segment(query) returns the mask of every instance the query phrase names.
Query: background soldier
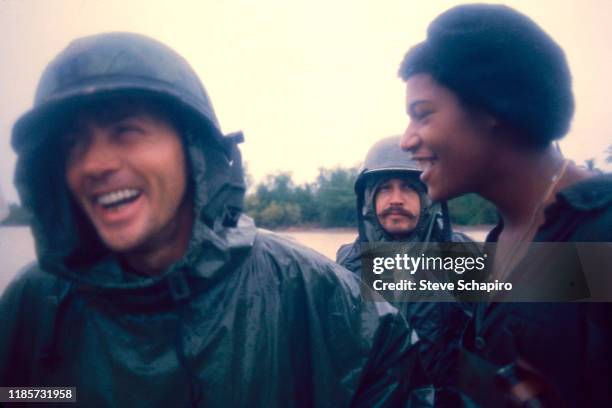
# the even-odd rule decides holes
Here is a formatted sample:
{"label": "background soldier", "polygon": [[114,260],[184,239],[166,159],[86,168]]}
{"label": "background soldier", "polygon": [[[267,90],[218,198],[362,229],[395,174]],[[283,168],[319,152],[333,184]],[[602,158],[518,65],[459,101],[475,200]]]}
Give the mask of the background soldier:
{"label": "background soldier", "polygon": [[[466,235],[452,231],[446,202],[433,203],[427,194],[427,186],[418,179],[422,172],[410,153],[400,150],[400,136],[386,137],[374,144],[368,152],[355,184],[359,234],[355,242],[341,246],[337,254],[337,262],[360,276],[362,268],[361,257],[362,244],[385,242],[405,243],[406,247],[413,247],[421,253],[430,243],[461,242],[469,253],[478,254],[478,249]],[[461,333],[467,323],[470,313],[468,306],[453,302],[447,303],[399,300],[393,303],[404,315],[413,328],[412,341],[419,341],[422,362],[429,380],[435,387],[444,388],[453,374],[448,371],[455,357]],[[424,387],[412,394],[413,402],[419,406],[433,404],[434,394],[432,387]],[[454,396],[445,391],[439,390],[435,394],[435,404],[455,403]]]}
{"label": "background soldier", "polygon": [[358,236],[353,244],[345,244],[338,249],[336,261],[355,273],[361,273],[361,243],[392,242],[420,243],[427,242],[471,242],[465,234],[452,231],[446,202],[434,203],[427,194],[427,186],[419,179],[421,172],[418,163],[411,158],[411,154],[403,151],[399,148],[400,136],[392,136],[379,141],[370,148],[355,183],[355,188],[358,225]]}

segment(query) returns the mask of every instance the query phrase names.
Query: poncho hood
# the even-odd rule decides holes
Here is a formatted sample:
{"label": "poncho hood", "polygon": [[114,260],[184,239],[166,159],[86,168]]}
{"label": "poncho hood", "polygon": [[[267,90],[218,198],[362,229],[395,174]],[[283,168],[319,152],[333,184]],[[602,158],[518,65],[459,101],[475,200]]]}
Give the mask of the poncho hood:
{"label": "poncho hood", "polygon": [[[150,287],[180,269],[210,279],[239,253],[249,248],[254,239],[255,227],[249,219],[241,215],[245,189],[240,153],[236,144],[242,141],[242,134],[223,136],[210,101],[196,74],[183,58],[163,44],[144,36],[128,33],[109,33],[75,40],[47,66],[39,83],[33,107],[16,122],[12,134],[12,144],[18,156],[15,182],[22,204],[33,216],[31,225],[41,269],[67,278],[77,284],[95,290],[126,290]],[[188,124],[181,136],[188,156],[190,179],[196,217],[188,250],[184,257],[155,278],[137,275],[124,271],[116,254],[105,247],[70,195],[64,176],[64,159],[53,125],[69,113],[74,107],[97,98],[110,98],[123,96],[158,99],[180,114],[180,122]]]}

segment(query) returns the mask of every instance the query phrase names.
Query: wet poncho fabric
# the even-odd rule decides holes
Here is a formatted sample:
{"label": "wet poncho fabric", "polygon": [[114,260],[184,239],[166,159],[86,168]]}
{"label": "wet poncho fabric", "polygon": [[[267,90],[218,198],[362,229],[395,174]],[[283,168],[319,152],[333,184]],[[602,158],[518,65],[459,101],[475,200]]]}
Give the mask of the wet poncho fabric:
{"label": "wet poncho fabric", "polygon": [[[447,211],[446,206],[433,205],[426,192],[426,188],[418,179],[419,173],[407,171],[380,171],[373,174],[362,176],[362,188],[356,188],[359,234],[354,243],[341,246],[337,252],[336,261],[360,277],[362,273],[361,250],[363,244],[382,242],[402,242],[408,246],[416,246],[421,249],[439,242],[462,242],[467,252],[478,253],[478,248],[466,235],[451,231],[450,226],[444,227],[444,220],[448,220],[448,215],[441,212]],[[458,402],[459,397],[454,391],[449,389],[450,381],[458,374],[455,362],[458,356],[461,335],[468,323],[473,305],[453,302],[394,302],[394,306],[403,314],[413,331],[411,337],[419,349],[421,367],[431,386],[431,389],[421,388],[412,392],[410,398],[418,406],[451,406]],[[420,217],[413,233],[402,241],[396,241],[383,229],[378,220],[375,208],[375,198],[378,187],[386,180],[395,177],[407,179],[420,197]]]}
{"label": "wet poncho fabric", "polygon": [[[491,366],[496,369],[521,365],[527,366],[539,389],[530,404],[544,406],[599,407],[612,406],[612,303],[580,301],[576,302],[519,302],[479,303],[462,339],[462,349],[473,358],[462,359],[461,370],[474,380],[471,385],[457,377],[465,397],[484,404],[496,395],[495,390],[484,385],[480,378],[492,369],[483,370],[482,367]],[[575,242],[585,246],[589,243],[612,243],[612,174],[602,174],[574,183],[557,193],[555,201],[544,209],[545,220],[539,227],[533,240],[537,243]],[[535,275],[541,272],[532,256],[527,254],[512,271]],[[501,219],[487,237],[487,242],[497,242],[504,226]],[[604,276],[611,273],[604,265],[593,264]],[[579,254],[579,262],[593,262],[591,255]],[[568,250],[563,262],[572,261],[573,254]],[[559,260],[543,258],[550,265],[558,264]],[[542,256],[538,254],[538,261],[542,261]],[[523,373],[522,378],[530,378]],[[581,269],[581,263],[575,265]]]}
{"label": "wet poncho fabric", "polygon": [[[301,406],[400,406],[406,395],[417,356],[409,340],[409,330],[403,317],[387,303],[361,302],[358,278],[319,254],[292,241],[258,231],[251,220],[240,213],[244,189],[239,153],[235,145],[224,145],[210,105],[195,113],[211,112],[205,123],[182,135],[188,156],[196,219],[187,253],[158,277],[146,277],[128,272],[116,255],[107,250],[72,201],[64,179],[61,151],[53,134],[44,129],[42,117],[66,108],[56,100],[43,98],[38,106],[48,107],[46,113],[32,112],[14,128],[13,143],[18,155],[15,181],[23,204],[31,213],[38,262],[25,268],[0,297],[0,386],[76,386],[78,405],[115,407],[250,406],[282,407]],[[117,78],[115,67],[133,69],[124,61],[138,52],[138,58],[150,58],[150,53],[140,51],[153,40],[130,34],[113,34],[87,38],[68,49],[84,64],[112,47],[124,46],[123,52],[113,52],[104,72],[96,74],[95,83],[104,84],[99,75]],[[69,104],[97,91],[83,76],[70,82],[84,86],[69,97]],[[84,75],[85,68],[63,70],[60,75]],[[167,99],[177,98],[170,93],[152,92]],[[99,92],[118,93],[122,85]]]}

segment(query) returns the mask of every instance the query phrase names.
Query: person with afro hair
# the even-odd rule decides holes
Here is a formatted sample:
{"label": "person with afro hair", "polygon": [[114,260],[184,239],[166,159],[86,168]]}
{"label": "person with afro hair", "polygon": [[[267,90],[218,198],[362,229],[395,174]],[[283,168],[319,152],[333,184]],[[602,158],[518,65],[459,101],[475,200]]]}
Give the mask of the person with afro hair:
{"label": "person with afro hair", "polygon": [[[529,256],[532,242],[612,242],[612,175],[592,173],[564,158],[554,143],[568,132],[574,110],[571,74],[562,48],[530,18],[504,5],[470,4],[451,8],[434,19],[428,27],[426,40],[412,47],[402,61],[398,75],[406,82],[406,109],[410,120],[400,142],[402,148],[412,152],[423,172],[420,178],[427,186],[430,197],[436,202],[475,192],[493,203],[499,212],[499,224],[488,234],[487,241],[495,244],[495,254],[489,261],[490,279],[509,281],[519,275],[531,281],[540,274]],[[534,406],[612,406],[610,379],[612,375],[612,309],[609,303],[562,303],[560,299],[547,298],[547,303],[483,302],[478,304],[461,340],[462,348],[452,372],[440,373],[434,382],[459,390],[462,398],[484,406],[512,403]],[[610,266],[605,263],[597,273],[610,273]],[[556,265],[554,259],[545,259],[548,268]]]}

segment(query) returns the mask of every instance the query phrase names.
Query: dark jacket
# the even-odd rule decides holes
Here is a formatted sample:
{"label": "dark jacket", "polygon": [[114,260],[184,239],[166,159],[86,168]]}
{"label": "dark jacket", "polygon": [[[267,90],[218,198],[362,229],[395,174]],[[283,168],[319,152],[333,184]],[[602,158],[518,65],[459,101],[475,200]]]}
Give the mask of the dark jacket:
{"label": "dark jacket", "polygon": [[[450,371],[456,369],[453,363],[457,357],[459,344],[463,331],[471,316],[472,305],[458,302],[427,302],[419,301],[413,302],[399,301],[392,303],[404,316],[413,330],[412,339],[418,343],[421,366],[428,380],[437,390],[434,397],[433,392],[427,397],[429,405],[439,405],[452,404],[457,397],[446,389],[452,375]],[[357,199],[359,234],[354,243],[342,245],[337,251],[336,262],[358,275],[362,274],[361,252],[363,244],[377,242],[394,242],[378,222],[375,209],[375,199],[376,187],[390,175],[383,173],[365,180],[366,187],[358,191]],[[408,246],[414,245],[424,248],[423,243],[430,246],[440,242],[464,242],[465,250],[472,253],[477,253],[479,249],[470,238],[463,234],[451,231],[447,207],[431,203],[422,184],[415,178],[415,189],[419,194],[421,202],[421,211],[418,224],[413,233],[403,243]]]}
{"label": "dark jacket", "polygon": [[223,147],[200,134],[183,135],[188,155],[196,218],[187,253],[158,277],[146,277],[130,273],[102,243],[72,201],[64,179],[62,156],[54,139],[35,136],[20,141],[16,181],[24,205],[33,215],[32,227],[39,262],[26,268],[0,297],[0,386],[77,386],[77,399],[83,406],[130,407],[234,406],[239,407],[338,406],[396,406],[405,393],[417,355],[409,340],[409,330],[403,317],[387,303],[362,302],[358,280],[354,275],[311,250],[277,236],[258,231],[248,217],[237,215],[243,196],[240,157],[235,149],[230,161]]}
{"label": "dark jacket", "polygon": [[258,233],[247,223],[219,237],[227,246],[228,260],[208,258],[204,247],[200,257],[174,268],[165,276],[138,287],[133,284],[146,282],[134,276],[126,277],[125,287],[104,288],[81,284],[43,271],[36,265],[29,268],[6,290],[0,303],[3,331],[0,341],[0,385],[77,386],[78,402],[86,406],[184,406],[190,402],[201,406],[347,406],[350,401],[392,406],[402,394],[401,379],[410,379],[413,361],[404,320],[386,303],[361,302],[357,279],[318,254],[271,234]]}
{"label": "dark jacket", "polygon": [[[464,348],[473,358],[461,368],[464,377],[474,375],[484,367],[478,361],[485,361],[496,369],[514,364],[521,360],[534,368],[548,388],[540,397],[545,403],[569,406],[610,406],[612,399],[612,305],[608,303],[505,303],[479,304],[474,317],[466,331],[463,341]],[[561,191],[557,196],[557,200],[545,210],[545,221],[534,238],[534,242],[612,242],[612,175],[608,174],[595,177],[575,184]],[[496,393],[486,383],[484,378],[481,383],[485,388],[466,389],[473,399],[486,405],[488,396]],[[527,256],[514,270],[524,273],[539,273],[531,267],[532,263]],[[488,236],[488,242],[495,242],[503,228],[501,222]],[[609,269],[600,273],[612,273]]]}

